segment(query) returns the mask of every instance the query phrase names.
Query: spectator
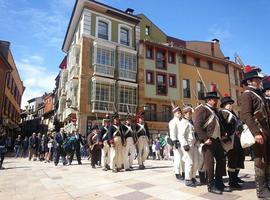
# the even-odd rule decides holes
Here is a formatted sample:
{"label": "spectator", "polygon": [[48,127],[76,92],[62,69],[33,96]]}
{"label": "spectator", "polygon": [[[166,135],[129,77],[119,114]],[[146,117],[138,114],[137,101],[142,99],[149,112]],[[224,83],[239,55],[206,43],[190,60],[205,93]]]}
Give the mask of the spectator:
{"label": "spectator", "polygon": [[160,153],[161,147],[158,137],[156,140],[155,150],[156,152],[155,151],[156,155],[156,159],[159,160],[161,159],[161,154]]}
{"label": "spectator", "polygon": [[21,155],[22,148],[22,144],[21,135],[18,135],[18,136],[15,141],[14,144],[15,158],[16,158],[20,155]]}
{"label": "spectator", "polygon": [[152,146],[152,155],[154,161],[156,158],[156,143],[157,142],[153,141]]}
{"label": "spectator", "polygon": [[47,151],[45,153],[45,162],[50,162],[52,155],[53,147],[54,139],[54,135],[52,132],[52,135],[49,135],[48,140],[47,147]]}
{"label": "spectator", "polygon": [[26,136],[22,142],[22,148],[21,157],[24,157],[24,159],[27,155],[28,146],[29,146],[28,142],[28,138]]}
{"label": "spectator", "polygon": [[45,153],[49,152],[48,151],[48,147],[47,145],[48,141],[47,137],[43,134],[41,139],[40,146],[40,155],[39,157],[40,161],[44,161],[45,159]]}
{"label": "spectator", "polygon": [[5,130],[1,127],[0,128],[0,170],[5,168],[2,165],[4,160],[5,154],[7,152],[6,141],[7,143],[6,139],[7,141],[6,137],[7,138]]}
{"label": "spectator", "polygon": [[29,139],[29,161],[31,161],[33,155],[34,155],[34,159],[32,160],[36,161],[37,157],[38,145],[38,139],[35,132],[34,132],[30,138]]}

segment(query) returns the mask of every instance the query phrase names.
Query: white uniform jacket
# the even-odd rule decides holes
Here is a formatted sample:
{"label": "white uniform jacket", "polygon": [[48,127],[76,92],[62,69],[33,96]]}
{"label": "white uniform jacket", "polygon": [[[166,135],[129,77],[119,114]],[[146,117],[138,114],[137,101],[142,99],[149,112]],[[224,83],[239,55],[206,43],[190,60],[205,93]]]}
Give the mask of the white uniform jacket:
{"label": "white uniform jacket", "polygon": [[193,146],[196,144],[197,140],[195,136],[194,127],[190,122],[190,121],[184,118],[183,117],[179,124],[179,140],[182,147],[186,145]]}
{"label": "white uniform jacket", "polygon": [[169,129],[170,137],[172,141],[179,140],[180,140],[179,135],[179,131],[180,119],[176,117],[174,117],[171,121],[170,119],[169,125]]}

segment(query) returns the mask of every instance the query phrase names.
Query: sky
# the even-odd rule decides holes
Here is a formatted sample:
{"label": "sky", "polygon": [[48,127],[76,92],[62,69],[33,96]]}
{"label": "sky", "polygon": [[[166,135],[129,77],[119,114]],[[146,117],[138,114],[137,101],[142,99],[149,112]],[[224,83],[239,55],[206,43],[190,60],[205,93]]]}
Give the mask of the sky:
{"label": "sky", "polygon": [[[219,39],[222,50],[225,56],[229,56],[233,60],[235,52],[237,53],[245,64],[260,66],[265,73],[270,74],[269,60],[270,56],[270,1],[266,0],[229,0],[225,1],[207,0],[111,0],[100,0],[101,2],[117,8],[123,10],[129,7],[134,9],[136,14],[143,13],[168,35],[181,39],[191,41],[210,41],[214,38]],[[71,15],[75,0],[0,0],[0,40],[11,41],[11,50],[21,77],[26,88],[22,101],[22,107],[26,106],[27,100],[53,90],[55,86],[55,78],[59,71],[59,66],[65,55],[61,49],[64,38]]]}

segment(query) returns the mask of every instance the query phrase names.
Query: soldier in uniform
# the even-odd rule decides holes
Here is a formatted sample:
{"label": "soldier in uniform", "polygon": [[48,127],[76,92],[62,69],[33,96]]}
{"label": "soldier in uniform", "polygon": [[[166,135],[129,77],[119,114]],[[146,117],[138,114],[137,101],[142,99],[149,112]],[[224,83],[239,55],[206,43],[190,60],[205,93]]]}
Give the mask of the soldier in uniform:
{"label": "soldier in uniform", "polygon": [[118,113],[114,113],[112,117],[112,123],[109,128],[109,140],[111,147],[111,162],[110,167],[114,173],[121,171],[123,162],[123,151],[124,139],[123,134],[120,128],[120,122]]}
{"label": "soldier in uniform", "polygon": [[198,169],[199,157],[198,146],[198,142],[194,131],[194,127],[192,123],[192,112],[193,110],[191,106],[187,105],[186,104],[183,108],[183,116],[179,124],[179,132],[181,148],[183,152],[183,158],[185,165],[185,185],[191,187],[195,187],[199,185],[199,184],[196,179],[196,173]]}
{"label": "soldier in uniform", "polygon": [[238,184],[245,182],[241,180],[238,176],[240,169],[244,169],[244,151],[242,147],[241,148],[240,137],[240,132],[242,125],[242,123],[233,110],[233,108],[234,100],[227,94],[225,94],[221,101],[220,107],[221,107],[220,113],[221,121],[225,130],[228,139],[228,143],[232,143],[231,145],[231,149],[227,152],[228,162],[229,185],[232,189],[241,189],[241,185]]}
{"label": "soldier in uniform", "polygon": [[139,169],[145,169],[144,163],[149,153],[149,143],[148,145],[149,137],[150,137],[148,127],[146,123],[144,121],[144,110],[143,112],[139,112],[136,117],[136,120],[137,122],[135,126],[136,136],[136,140],[138,151],[138,159]]}
{"label": "soldier in uniform", "polygon": [[130,116],[127,116],[127,117],[124,124],[121,124],[121,129],[123,132],[125,141],[125,145],[123,149],[123,151],[124,167],[125,171],[131,171],[132,169],[133,160],[135,159],[136,150],[135,146],[134,131],[131,125],[131,120]]}
{"label": "soldier in uniform", "polygon": [[[217,92],[207,92],[204,99],[205,99],[206,103],[199,106],[195,109],[194,123],[195,131],[198,135],[200,142],[204,144],[202,149],[204,156],[204,163],[207,175],[208,183],[208,191],[212,193],[218,194],[222,194],[222,191],[227,192],[231,192],[230,188],[223,184],[222,176],[226,176],[226,163],[225,156],[223,148],[221,144],[221,138],[222,134],[221,133],[220,120],[218,116],[217,105],[219,97],[218,98]],[[214,171],[214,163],[214,158],[216,162],[216,167]]]}
{"label": "soldier in uniform", "polygon": [[177,180],[184,180],[185,178],[184,167],[184,163],[182,158],[183,156],[183,152],[180,145],[180,136],[179,134],[180,128],[179,126],[181,118],[181,109],[177,106],[172,105],[172,111],[174,116],[172,120],[170,120],[169,125],[169,129],[170,137],[173,143],[173,147],[174,163],[174,172]]}
{"label": "soldier in uniform", "polygon": [[108,130],[110,125],[110,121],[109,116],[106,116],[103,120],[103,124],[100,130],[99,139],[98,137],[99,145],[100,145],[102,149],[102,153],[101,164],[103,168],[104,171],[110,170],[110,145],[108,140],[109,140],[108,134]]}
{"label": "soldier in uniform", "polygon": [[91,155],[91,164],[92,168],[96,168],[96,165],[98,165],[99,158],[100,152],[100,147],[98,143],[99,132],[99,128],[97,124],[95,125],[94,125],[90,134],[89,134],[87,139],[88,139],[89,148]]}
{"label": "soldier in uniform", "polygon": [[270,175],[270,167],[269,163],[270,149],[270,141],[269,118],[269,110],[267,110],[266,101],[262,91],[262,81],[263,75],[259,73],[261,69],[248,66],[246,66],[244,72],[244,78],[241,83],[246,86],[246,88],[241,97],[241,118],[248,127],[255,138],[254,150],[255,158],[254,156],[255,174],[255,178],[257,197],[259,198],[270,199],[269,183]]}

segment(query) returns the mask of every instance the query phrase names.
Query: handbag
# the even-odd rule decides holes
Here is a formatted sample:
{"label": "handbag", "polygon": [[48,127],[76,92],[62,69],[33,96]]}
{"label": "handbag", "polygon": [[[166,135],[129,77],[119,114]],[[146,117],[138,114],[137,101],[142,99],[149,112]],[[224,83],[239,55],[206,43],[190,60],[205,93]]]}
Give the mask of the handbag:
{"label": "handbag", "polygon": [[241,134],[240,141],[242,148],[246,148],[252,146],[254,143],[255,145],[255,139],[253,135],[250,130],[246,124],[243,125],[243,130]]}

